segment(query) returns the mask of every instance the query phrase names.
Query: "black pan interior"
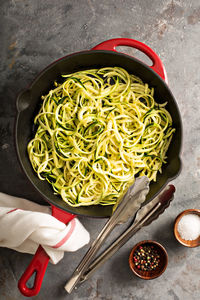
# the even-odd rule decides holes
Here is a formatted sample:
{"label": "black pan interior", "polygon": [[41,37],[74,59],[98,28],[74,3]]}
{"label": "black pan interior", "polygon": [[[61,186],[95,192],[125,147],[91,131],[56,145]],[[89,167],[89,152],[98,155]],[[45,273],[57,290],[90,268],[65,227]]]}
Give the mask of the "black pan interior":
{"label": "black pan interior", "polygon": [[162,103],[168,101],[167,109],[171,114],[176,131],[174,135],[173,140],[168,151],[168,162],[163,168],[163,173],[158,175],[156,183],[151,183],[149,193],[146,202],[150,201],[170,180],[178,175],[180,170],[181,164],[179,156],[181,147],[182,133],[181,117],[175,100],[167,85],[157,74],[144,64],[135,58],[120,53],[116,53],[109,51],[84,51],[67,56],[55,62],[41,72],[28,89],[19,95],[17,102],[18,114],[16,124],[16,144],[19,160],[28,178],[35,187],[40,193],[42,197],[52,204],[70,213],[87,216],[98,217],[106,217],[111,216],[112,206],[95,206],[74,208],[69,206],[58,196],[54,195],[51,187],[47,182],[39,180],[37,176],[34,172],[29,161],[26,149],[28,143],[33,136],[33,120],[38,111],[41,99],[41,95],[45,95],[53,86],[53,82],[60,79],[62,74],[68,74],[80,70],[84,70],[92,68],[98,68],[108,66],[117,66],[125,68],[128,72],[137,75],[144,81],[155,88],[155,98],[157,102]]}

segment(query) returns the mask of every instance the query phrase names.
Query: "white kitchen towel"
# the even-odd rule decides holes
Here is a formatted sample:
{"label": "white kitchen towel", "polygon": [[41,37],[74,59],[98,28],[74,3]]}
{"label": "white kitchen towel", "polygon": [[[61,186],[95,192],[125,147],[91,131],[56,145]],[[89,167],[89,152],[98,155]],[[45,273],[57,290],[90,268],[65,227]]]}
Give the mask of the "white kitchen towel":
{"label": "white kitchen towel", "polygon": [[22,198],[14,197],[0,192],[0,247],[6,247],[21,252],[33,254],[35,253],[39,245],[41,245],[50,257],[50,261],[55,264],[59,262],[63,257],[65,251],[72,252],[77,250],[85,245],[89,242],[90,238],[88,231],[83,226],[77,218],[75,218],[66,225],[62,222],[61,222],[51,215],[51,210],[49,206],[43,206]]}

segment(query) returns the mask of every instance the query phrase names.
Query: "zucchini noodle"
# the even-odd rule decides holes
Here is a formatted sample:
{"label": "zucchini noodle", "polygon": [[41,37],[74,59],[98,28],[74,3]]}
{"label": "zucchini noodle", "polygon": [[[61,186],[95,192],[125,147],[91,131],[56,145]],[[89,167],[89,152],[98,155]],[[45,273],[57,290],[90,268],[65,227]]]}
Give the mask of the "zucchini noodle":
{"label": "zucchini noodle", "polygon": [[29,143],[27,147],[29,158],[33,168],[41,180],[47,180],[52,186],[55,193],[61,195],[62,199],[71,206],[108,205],[113,205],[133,182],[136,176],[146,175],[151,181],[156,181],[157,173],[161,171],[162,165],[167,162],[166,153],[175,130],[172,126],[172,119],[165,107],[167,103],[157,104],[154,98],[154,89],[150,87],[139,78],[118,67],[106,67],[106,68],[86,70],[67,75],[62,75],[65,81],[61,84],[55,83],[55,89],[49,91],[48,95],[42,97],[43,101],[39,113],[35,118],[34,123],[37,128],[34,138]]}

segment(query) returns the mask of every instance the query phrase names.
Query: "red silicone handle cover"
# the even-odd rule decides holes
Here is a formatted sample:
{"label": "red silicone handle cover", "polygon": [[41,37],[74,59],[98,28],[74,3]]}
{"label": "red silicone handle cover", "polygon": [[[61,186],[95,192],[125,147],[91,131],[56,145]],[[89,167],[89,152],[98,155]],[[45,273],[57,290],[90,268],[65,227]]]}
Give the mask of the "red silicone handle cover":
{"label": "red silicone handle cover", "polygon": [[139,50],[144,53],[152,60],[153,64],[152,66],[148,66],[152,69],[163,79],[167,82],[167,77],[164,65],[159,57],[150,47],[143,43],[133,39],[123,38],[117,38],[115,39],[111,39],[103,42],[91,49],[94,50],[108,50],[117,52],[116,49],[117,46],[127,46],[138,49]]}
{"label": "red silicone handle cover", "polygon": [[[27,297],[31,297],[36,295],[39,293],[45,273],[49,260],[50,259],[48,255],[41,246],[39,246],[34,256],[29,265],[21,277],[18,283],[18,287],[20,291],[23,295]],[[59,220],[66,224],[76,216],[74,215],[66,212],[54,206],[52,206],[52,215]],[[27,285],[27,283],[32,276],[34,273],[35,275],[33,287],[29,288]]]}

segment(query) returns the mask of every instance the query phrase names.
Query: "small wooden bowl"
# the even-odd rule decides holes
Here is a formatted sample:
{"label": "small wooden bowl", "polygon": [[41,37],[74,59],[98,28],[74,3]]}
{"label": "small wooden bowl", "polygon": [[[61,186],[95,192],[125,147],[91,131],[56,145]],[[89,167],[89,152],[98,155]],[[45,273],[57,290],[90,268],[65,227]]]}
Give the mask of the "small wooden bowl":
{"label": "small wooden bowl", "polygon": [[187,247],[195,247],[200,246],[200,235],[197,239],[193,240],[186,240],[182,239],[178,231],[178,224],[180,220],[184,215],[191,214],[195,214],[199,216],[200,218],[200,210],[198,209],[189,209],[180,213],[175,220],[174,227],[174,232],[175,238],[176,238],[178,242]]}
{"label": "small wooden bowl", "polygon": [[[130,254],[129,259],[129,265],[134,274],[143,279],[147,280],[156,278],[160,276],[165,270],[167,266],[168,262],[168,256],[167,252],[163,246],[157,242],[155,241],[149,240],[145,240],[136,244],[133,248]],[[135,252],[140,246],[144,246],[145,245],[150,245],[154,246],[154,249],[157,250],[157,251],[160,256],[160,261],[157,268],[155,270],[149,271],[139,270],[136,266],[134,261],[133,258]]]}

